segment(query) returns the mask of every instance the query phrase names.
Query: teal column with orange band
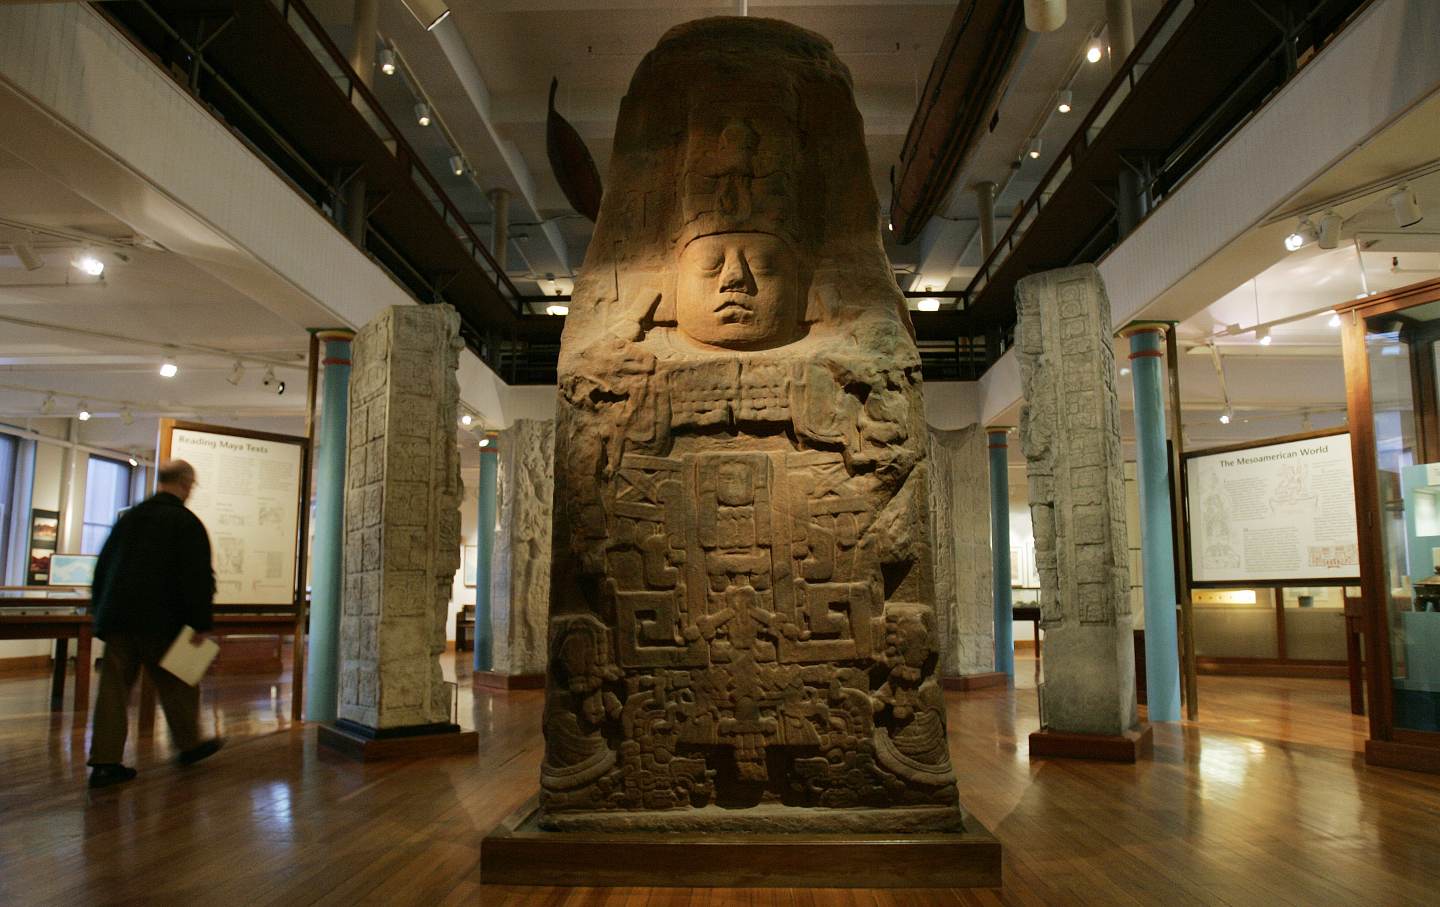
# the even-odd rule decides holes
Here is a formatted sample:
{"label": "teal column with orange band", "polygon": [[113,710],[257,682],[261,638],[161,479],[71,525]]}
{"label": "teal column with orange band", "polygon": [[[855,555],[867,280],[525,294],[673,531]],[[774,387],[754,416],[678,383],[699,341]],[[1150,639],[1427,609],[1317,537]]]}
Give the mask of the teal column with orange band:
{"label": "teal column with orange band", "polygon": [[1007,428],[992,428],[987,430],[989,452],[991,505],[991,533],[994,624],[994,671],[1005,674],[1013,680],[1014,670],[1013,610],[1011,586]]}

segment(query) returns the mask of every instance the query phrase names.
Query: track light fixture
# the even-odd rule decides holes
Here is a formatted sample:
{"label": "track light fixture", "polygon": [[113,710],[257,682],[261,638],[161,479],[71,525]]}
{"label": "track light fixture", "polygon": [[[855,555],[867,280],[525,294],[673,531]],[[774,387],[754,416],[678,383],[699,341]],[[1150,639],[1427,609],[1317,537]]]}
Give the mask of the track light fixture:
{"label": "track light fixture", "polygon": [[563,316],[568,315],[569,307],[563,303],[552,303],[547,305],[545,310],[547,315],[556,316]]}
{"label": "track light fixture", "polygon": [[1073,95],[1070,89],[1065,89],[1058,92],[1057,111],[1062,114],[1068,114],[1073,108]]}
{"label": "track light fixture", "polygon": [[88,407],[88,404],[82,400],[79,405],[77,413],[77,418],[83,422],[88,421],[92,418],[92,414]]}
{"label": "track light fixture", "polygon": [[491,439],[487,436],[481,438],[478,443],[478,447],[484,448],[489,447],[491,443]]}
{"label": "track light fixture", "polygon": [[1230,424],[1233,418],[1233,410],[1228,404],[1227,405],[1219,418],[1220,423],[1224,425]]}
{"label": "track light fixture", "polygon": [[1119,370],[1119,374],[1122,378],[1130,375],[1131,371],[1130,367],[1126,366],[1122,366]]}
{"label": "track light fixture", "polygon": [[1321,217],[1318,224],[1318,245],[1320,249],[1329,250],[1337,248],[1339,244],[1343,219],[1332,210],[1327,210]]}
{"label": "track light fixture", "polygon": [[85,249],[73,262],[74,267],[89,276],[96,277],[102,277],[105,270],[105,263],[100,259],[89,249]]}
{"label": "track light fixture", "polygon": [[135,468],[139,466],[139,462],[137,458],[132,455],[128,458],[128,462],[131,467]]}
{"label": "track light fixture", "polygon": [[420,102],[415,105],[414,111],[418,125],[424,127],[428,127],[431,123],[431,113],[429,105],[424,102]]}
{"label": "track light fixture", "polygon": [[[269,388],[278,384],[273,365],[267,367],[262,378],[262,386]],[[282,389],[279,393],[283,393]]]}
{"label": "track light fixture", "polygon": [[178,366],[173,356],[167,356],[164,360],[159,368],[159,374],[165,378],[174,378],[178,373]]}
{"label": "track light fixture", "polygon": [[474,421],[474,417],[468,412],[461,415],[460,421],[463,426],[468,427],[472,425]]}
{"label": "track light fixture", "polygon": [[1337,312],[1330,317],[1327,323],[1330,328],[1337,329],[1341,327],[1342,323],[1341,317]]}
{"label": "track light fixture", "polygon": [[382,73],[387,76],[392,76],[396,72],[397,64],[395,51],[387,47],[388,48],[382,48],[379,52],[379,67]]}
{"label": "track light fixture", "polygon": [[457,154],[449,157],[449,167],[455,176],[463,176],[468,169],[468,165],[463,157]]}
{"label": "track light fixture", "polygon": [[226,380],[233,386],[238,386],[244,377],[245,371],[244,365],[240,360],[236,360]]}
{"label": "track light fixture", "polygon": [[53,393],[48,393],[40,405],[40,410],[41,414],[48,415],[54,413],[56,406],[56,401]]}
{"label": "track light fixture", "polygon": [[923,312],[935,312],[939,310],[940,306],[940,299],[932,297],[927,297],[917,300],[917,310]]}
{"label": "track light fixture", "polygon": [[1401,184],[1387,199],[1392,209],[1397,225],[1402,228],[1407,228],[1416,224],[1423,220],[1423,211],[1420,205],[1417,194],[1405,184]]}
{"label": "track light fixture", "polygon": [[125,426],[131,426],[134,422],[134,417],[132,412],[128,406],[122,407],[120,415],[122,422]]}
{"label": "track light fixture", "polygon": [[1255,334],[1257,340],[1260,345],[1265,346],[1271,345],[1273,339],[1269,327],[1256,327]]}
{"label": "track light fixture", "polygon": [[1027,151],[1027,155],[1032,159],[1039,159],[1042,149],[1042,141],[1038,136],[1031,139]]}
{"label": "track light fixture", "polygon": [[1318,233],[1313,224],[1308,217],[1303,217],[1298,223],[1296,229],[1286,236],[1284,243],[1286,249],[1292,252],[1297,251],[1305,245],[1318,238]]}
{"label": "track light fixture", "polygon": [[12,244],[12,248],[22,264],[27,271],[33,271],[41,269],[44,265],[44,260],[35,250],[32,244],[27,241],[21,241]]}
{"label": "track light fixture", "polygon": [[1086,61],[1092,64],[1099,63],[1103,55],[1103,50],[1099,41],[1095,40],[1090,43],[1086,53]]}

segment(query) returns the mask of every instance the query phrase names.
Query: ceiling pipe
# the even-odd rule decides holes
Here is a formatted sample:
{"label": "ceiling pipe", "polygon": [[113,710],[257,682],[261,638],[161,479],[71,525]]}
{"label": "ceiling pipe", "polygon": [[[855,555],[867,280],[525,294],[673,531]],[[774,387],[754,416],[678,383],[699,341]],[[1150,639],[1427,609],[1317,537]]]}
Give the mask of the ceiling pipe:
{"label": "ceiling pipe", "polygon": [[1042,33],[1055,31],[1063,25],[1067,17],[1067,0],[1025,0],[1024,5],[1025,24],[1030,31]]}

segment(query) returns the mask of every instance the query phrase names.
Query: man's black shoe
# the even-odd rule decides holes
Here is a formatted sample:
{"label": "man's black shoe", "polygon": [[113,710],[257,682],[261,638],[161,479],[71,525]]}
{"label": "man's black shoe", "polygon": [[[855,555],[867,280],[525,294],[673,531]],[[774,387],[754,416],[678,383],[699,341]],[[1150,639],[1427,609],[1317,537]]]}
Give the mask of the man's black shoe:
{"label": "man's black shoe", "polygon": [[190,749],[182,752],[177,756],[176,761],[180,766],[187,766],[192,765],[213,755],[221,749],[224,743],[224,738],[216,737],[205,741]]}
{"label": "man's black shoe", "polygon": [[120,764],[100,764],[93,766],[89,779],[88,786],[92,789],[103,788],[131,780],[137,776],[137,770]]}

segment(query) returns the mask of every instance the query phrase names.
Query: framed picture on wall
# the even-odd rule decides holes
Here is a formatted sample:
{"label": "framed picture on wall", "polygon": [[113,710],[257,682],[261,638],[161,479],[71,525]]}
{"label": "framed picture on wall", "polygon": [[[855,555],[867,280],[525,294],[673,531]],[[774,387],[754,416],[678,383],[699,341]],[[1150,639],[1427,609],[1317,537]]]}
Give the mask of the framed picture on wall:
{"label": "framed picture on wall", "polygon": [[1025,583],[1026,570],[1025,565],[1025,547],[1012,544],[1010,548],[1010,582],[1012,587],[1023,587]]}
{"label": "framed picture on wall", "polygon": [[463,581],[466,586],[472,588],[477,585],[478,557],[478,547],[474,545],[464,545],[463,550]]}
{"label": "framed picture on wall", "polygon": [[34,509],[32,513],[30,540],[30,555],[26,583],[30,585],[46,585],[50,584],[51,558],[57,548],[59,529],[59,511]]}

